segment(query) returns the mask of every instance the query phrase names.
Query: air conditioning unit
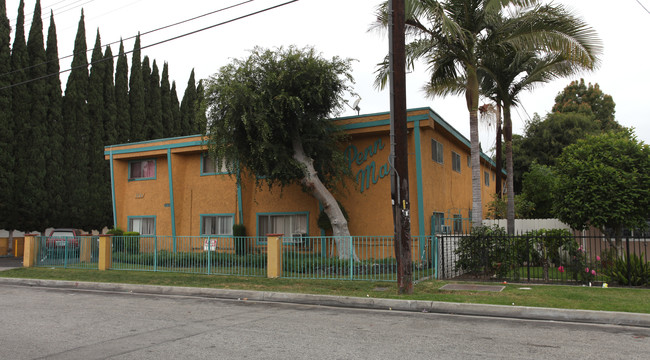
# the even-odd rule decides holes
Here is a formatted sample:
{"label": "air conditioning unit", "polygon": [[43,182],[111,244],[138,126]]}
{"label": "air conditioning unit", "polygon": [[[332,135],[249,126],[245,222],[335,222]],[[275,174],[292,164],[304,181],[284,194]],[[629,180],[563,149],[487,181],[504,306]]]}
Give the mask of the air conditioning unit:
{"label": "air conditioning unit", "polygon": [[308,234],[302,233],[293,233],[291,237],[292,238],[292,242],[296,244],[306,245],[308,240]]}

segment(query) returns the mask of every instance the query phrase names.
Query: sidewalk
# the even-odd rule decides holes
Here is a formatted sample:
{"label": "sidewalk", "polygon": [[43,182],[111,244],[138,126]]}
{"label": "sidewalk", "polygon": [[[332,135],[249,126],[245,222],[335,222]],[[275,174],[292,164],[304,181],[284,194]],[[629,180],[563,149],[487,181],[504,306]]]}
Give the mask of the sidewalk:
{"label": "sidewalk", "polygon": [[[8,278],[0,278],[0,285],[32,286],[65,289],[73,289],[159,295],[189,296],[247,301],[258,301],[325,306],[382,310],[481,316],[523,319],[631,326],[650,328],[650,314],[545,308],[441,302],[435,301],[405,300],[374,298],[343,297],[337,296],[242,290],[218,289],[109,283],[78,282],[72,281]],[[4,269],[4,261],[0,258],[0,269]]]}

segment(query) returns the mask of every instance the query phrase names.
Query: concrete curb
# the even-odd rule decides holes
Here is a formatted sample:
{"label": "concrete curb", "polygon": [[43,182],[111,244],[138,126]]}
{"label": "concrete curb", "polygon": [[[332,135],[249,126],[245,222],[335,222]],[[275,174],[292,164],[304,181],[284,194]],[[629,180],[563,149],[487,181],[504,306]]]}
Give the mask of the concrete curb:
{"label": "concrete curb", "polygon": [[273,302],[340,307],[418,312],[511,318],[534,320],[542,320],[630,326],[650,328],[650,314],[601,311],[558,309],[533,307],[475,304],[412,300],[404,300],[373,298],[345,297],[337,296],[242,290],[201,288],[146,285],[139,285],[115,283],[102,283],[13,278],[0,278],[0,284],[10,285],[103,291],[143,294],[191,296],[224,299]]}

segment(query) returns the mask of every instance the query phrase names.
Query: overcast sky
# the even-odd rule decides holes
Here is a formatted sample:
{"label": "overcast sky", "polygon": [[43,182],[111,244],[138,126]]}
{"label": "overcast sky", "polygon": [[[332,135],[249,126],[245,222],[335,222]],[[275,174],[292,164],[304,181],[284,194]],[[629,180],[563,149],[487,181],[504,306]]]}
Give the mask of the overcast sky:
{"label": "overcast sky", "polygon": [[[326,57],[336,56],[355,59],[354,65],[355,89],[362,99],[359,105],[363,114],[389,111],[389,96],[387,91],[379,91],[373,87],[376,64],[382,60],[388,50],[388,37],[367,30],[374,19],[374,11],[380,0],[301,0],[195,34],[142,50],[142,54],[156,60],[161,71],[163,62],[169,62],[170,79],[176,81],[179,97],[183,94],[191,69],[195,69],[197,79],[208,77],[234,58],[242,58],[255,46],[272,47],[294,45],[301,47],[312,45]],[[647,87],[650,82],[648,37],[650,33],[650,0],[564,0],[555,2],[565,4],[597,30],[605,47],[601,66],[597,71],[543,85],[522,97],[522,106],[513,111],[514,133],[522,133],[525,122],[536,113],[543,115],[550,111],[556,95],[572,80],[584,77],[586,82],[598,83],[604,92],[613,96],[616,106],[616,118],[622,125],[634,127],[638,138],[650,144],[650,110]],[[41,2],[46,35],[49,24],[49,12],[53,9],[57,31],[60,56],[71,55],[80,14],[84,8],[88,48],[92,48],[98,28],[104,45],[142,33],[243,2],[243,5],[141,37],[142,47],[284,3],[291,0],[225,0],[219,1],[187,0],[45,0]],[[407,75],[407,104],[409,108],[430,107],[469,139],[469,123],[464,98],[456,97],[429,99],[420,90],[426,79],[426,67],[418,66],[414,72]],[[494,128],[483,123],[480,129],[483,149],[487,152],[494,146]],[[19,0],[7,0],[7,15],[14,28]],[[25,0],[26,35],[29,31],[35,0]],[[70,68],[71,58],[61,60],[61,70]],[[125,40],[125,50],[133,50],[133,39]],[[118,44],[111,46],[114,54],[118,53]],[[357,115],[349,109],[342,115]]]}

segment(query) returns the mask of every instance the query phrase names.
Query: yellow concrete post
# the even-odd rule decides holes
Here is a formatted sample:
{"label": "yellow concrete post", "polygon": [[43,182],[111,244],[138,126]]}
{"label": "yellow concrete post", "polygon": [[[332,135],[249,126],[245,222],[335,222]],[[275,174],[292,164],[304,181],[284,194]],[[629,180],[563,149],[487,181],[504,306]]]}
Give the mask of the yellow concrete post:
{"label": "yellow concrete post", "polygon": [[83,236],[79,238],[80,250],[80,254],[79,254],[81,263],[82,262],[91,262],[92,246],[93,237],[89,236]]}
{"label": "yellow concrete post", "polygon": [[276,278],[282,276],[282,238],[283,234],[267,234],[267,278]]}
{"label": "yellow concrete post", "polygon": [[0,238],[0,256],[4,256],[8,254],[8,248],[9,242],[8,238]]}
{"label": "yellow concrete post", "polygon": [[14,237],[14,245],[13,243],[14,256],[15,258],[19,258],[24,256],[24,238],[22,237]]}
{"label": "yellow concrete post", "polygon": [[36,259],[36,255],[38,251],[38,244],[36,236],[32,234],[25,234],[24,246],[23,267],[31,267],[35,266]]}
{"label": "yellow concrete post", "polygon": [[111,235],[99,235],[99,245],[98,266],[98,270],[107,270],[111,268],[112,262],[111,264],[112,258],[112,246]]}

